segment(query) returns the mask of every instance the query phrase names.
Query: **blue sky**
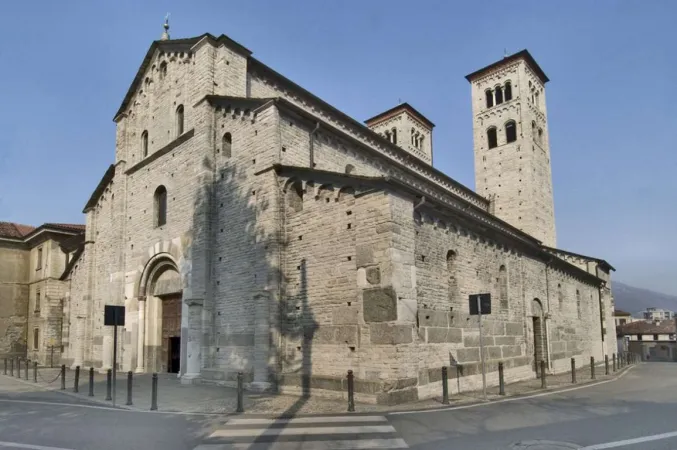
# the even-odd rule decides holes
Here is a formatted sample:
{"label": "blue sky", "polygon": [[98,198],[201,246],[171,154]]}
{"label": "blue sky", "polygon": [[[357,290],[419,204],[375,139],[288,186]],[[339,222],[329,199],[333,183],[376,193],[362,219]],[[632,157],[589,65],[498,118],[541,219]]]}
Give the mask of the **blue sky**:
{"label": "blue sky", "polygon": [[605,258],[617,268],[616,279],[647,288],[677,295],[677,148],[673,134],[677,131],[676,83],[677,3],[670,0],[638,1],[499,1],[479,2],[374,0],[314,1],[134,1],[96,2],[80,0],[57,2],[51,1],[0,2],[0,219],[36,225],[46,222],[84,222],[81,210],[114,155],[115,128],[112,119],[151,41],[160,37],[165,13],[169,12],[173,38],[224,33],[253,51],[257,58],[356,119],[363,120],[395,105],[400,99],[410,103],[435,122],[434,145],[435,167],[474,189],[470,89],[463,76],[502,57],[505,48],[510,54],[527,47],[552,81],[546,85],[558,240],[561,248]]}

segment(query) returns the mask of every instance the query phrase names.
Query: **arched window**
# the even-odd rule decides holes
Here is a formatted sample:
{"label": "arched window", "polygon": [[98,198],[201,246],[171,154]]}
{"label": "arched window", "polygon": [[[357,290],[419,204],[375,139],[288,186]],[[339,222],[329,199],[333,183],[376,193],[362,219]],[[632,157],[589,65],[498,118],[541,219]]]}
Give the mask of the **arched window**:
{"label": "arched window", "polygon": [[577,312],[579,320],[581,318],[582,318],[581,300],[580,291],[578,290],[576,290],[576,296]]}
{"label": "arched window", "polygon": [[416,133],[414,128],[412,128],[411,131],[411,145],[415,145],[415,133]]}
{"label": "arched window", "polygon": [[223,135],[222,140],[222,153],[224,157],[226,157],[230,158],[232,155],[232,148],[231,150],[232,142],[232,138],[231,133],[228,132]]}
{"label": "arched window", "polygon": [[497,147],[497,131],[495,127],[492,127],[487,130],[487,134],[488,146],[489,149]]}
{"label": "arched window", "polygon": [[347,174],[351,174],[354,170],[354,166],[350,164],[349,164],[345,166],[345,173]]}
{"label": "arched window", "polygon": [[494,105],[493,93],[492,90],[488,89],[485,92],[486,107],[489,108],[493,107]]}
{"label": "arched window", "polygon": [[543,146],[543,131],[540,127],[538,130],[538,141],[539,145]]}
{"label": "arched window", "polygon": [[459,295],[458,282],[456,275],[457,268],[456,263],[457,255],[453,250],[449,250],[446,255],[447,280],[448,296],[448,300],[453,303],[457,300]]}
{"label": "arched window", "polygon": [[495,89],[495,101],[496,105],[503,103],[503,93],[502,88],[501,86],[497,86]]}
{"label": "arched window", "polygon": [[517,136],[516,135],[516,125],[515,121],[510,120],[512,121],[508,121],[505,125],[506,141],[509,143],[516,141]]}
{"label": "arched window", "polygon": [[163,79],[166,77],[167,73],[167,63],[168,62],[164,61],[159,65],[160,78]]}
{"label": "arched window", "polygon": [[158,227],[165,225],[167,222],[167,191],[165,187],[161,185],[156,190],[154,195],[155,207],[155,226]]}
{"label": "arched window", "polygon": [[505,265],[501,265],[499,269],[498,282],[498,289],[500,304],[502,308],[508,308],[508,283],[507,270]]}
{"label": "arched window", "polygon": [[532,121],[531,125],[532,131],[532,138],[536,143],[538,138],[537,127],[535,121]]}
{"label": "arched window", "polygon": [[148,133],[145,129],[141,135],[142,153],[142,154],[144,158],[148,156]]}
{"label": "arched window", "polygon": [[535,92],[535,105],[540,109],[539,97],[539,93],[537,92]]}
{"label": "arched window", "polygon": [[397,130],[398,129],[394,128],[392,130],[392,143],[397,144]]}
{"label": "arched window", "polygon": [[557,289],[558,289],[557,295],[558,293],[558,301],[560,310],[562,310],[564,305],[564,295],[563,293],[561,284],[558,283]]}
{"label": "arched window", "polygon": [[512,98],[512,91],[511,82],[509,81],[507,81],[505,85],[504,95],[505,99],[506,102],[511,100]]}
{"label": "arched window", "polygon": [[454,275],[455,267],[456,254],[453,250],[449,250],[447,253],[446,258],[447,272],[448,270],[449,275]]}
{"label": "arched window", "polygon": [[183,105],[179,105],[176,110],[176,125],[177,137],[182,135],[184,131],[184,109]]}

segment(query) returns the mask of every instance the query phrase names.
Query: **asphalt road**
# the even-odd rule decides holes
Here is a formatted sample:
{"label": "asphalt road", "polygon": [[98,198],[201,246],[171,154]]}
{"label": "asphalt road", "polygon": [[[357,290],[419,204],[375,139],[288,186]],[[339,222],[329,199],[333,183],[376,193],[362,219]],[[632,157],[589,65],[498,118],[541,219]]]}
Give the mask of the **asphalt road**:
{"label": "asphalt road", "polygon": [[487,450],[555,450],[563,448],[593,450],[616,448],[623,450],[677,450],[677,364],[651,363],[636,367],[618,380],[580,389],[532,398],[514,399],[482,406],[417,413],[374,415],[344,415],[297,418],[290,420],[271,420],[246,416],[231,418],[220,416],[183,415],[113,410],[54,392],[33,391],[31,387],[0,376],[0,449],[66,450],[153,449],[180,450],[332,450],[393,448]]}

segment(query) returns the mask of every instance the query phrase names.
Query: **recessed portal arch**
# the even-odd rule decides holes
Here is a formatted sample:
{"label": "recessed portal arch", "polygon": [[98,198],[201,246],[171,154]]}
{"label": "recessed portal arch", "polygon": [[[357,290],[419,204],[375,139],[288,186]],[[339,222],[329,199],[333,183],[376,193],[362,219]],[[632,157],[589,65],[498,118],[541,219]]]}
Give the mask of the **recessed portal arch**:
{"label": "recessed portal arch", "polygon": [[533,339],[534,361],[534,367],[536,374],[540,374],[540,363],[543,359],[546,363],[546,367],[548,365],[544,331],[545,331],[543,308],[541,301],[537,298],[532,300],[532,323]]}

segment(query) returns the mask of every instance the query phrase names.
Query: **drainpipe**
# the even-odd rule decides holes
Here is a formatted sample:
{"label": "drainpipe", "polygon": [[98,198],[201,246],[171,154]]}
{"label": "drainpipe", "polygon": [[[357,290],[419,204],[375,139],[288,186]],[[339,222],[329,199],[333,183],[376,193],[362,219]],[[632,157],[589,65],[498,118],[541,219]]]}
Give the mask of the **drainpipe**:
{"label": "drainpipe", "polygon": [[311,169],[314,168],[315,164],[314,151],[314,137],[316,133],[319,129],[320,125],[319,121],[318,121],[309,136],[309,166]]}
{"label": "drainpipe", "polygon": [[550,298],[549,285],[548,268],[552,261],[552,257],[546,261],[545,270],[546,292],[546,298],[547,310],[544,315],[544,327],[546,343],[546,347],[548,366],[551,371],[553,367],[551,353],[551,344],[549,331],[550,311]]}

